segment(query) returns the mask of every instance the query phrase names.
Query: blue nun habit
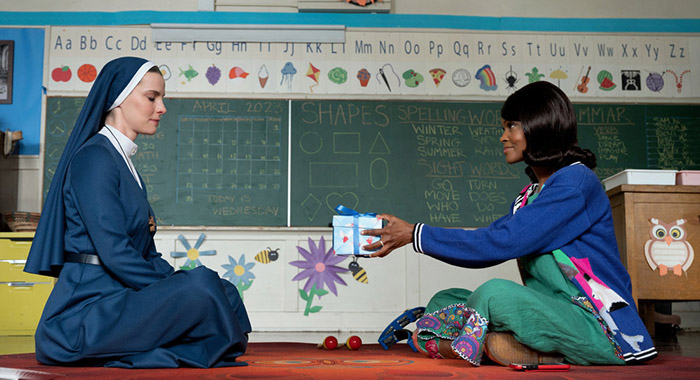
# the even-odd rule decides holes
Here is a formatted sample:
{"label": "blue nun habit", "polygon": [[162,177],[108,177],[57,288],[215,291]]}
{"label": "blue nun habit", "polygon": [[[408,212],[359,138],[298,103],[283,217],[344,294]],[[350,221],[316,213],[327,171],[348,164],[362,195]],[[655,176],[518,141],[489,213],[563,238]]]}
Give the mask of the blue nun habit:
{"label": "blue nun habit", "polygon": [[[246,365],[235,360],[245,352],[251,326],[244,306],[235,286],[205,267],[175,272],[156,250],[149,224],[149,218],[155,219],[144,189],[139,186],[120,153],[104,135],[98,134],[108,111],[119,106],[154,64],[140,58],[122,57],[107,63],[98,76],[85,102],[56,170],[25,268],[26,272],[59,277],[46,304],[35,335],[37,361],[52,365],[104,366],[129,368],[216,367]],[[97,255],[99,264],[69,262],[64,259],[66,254]]]}

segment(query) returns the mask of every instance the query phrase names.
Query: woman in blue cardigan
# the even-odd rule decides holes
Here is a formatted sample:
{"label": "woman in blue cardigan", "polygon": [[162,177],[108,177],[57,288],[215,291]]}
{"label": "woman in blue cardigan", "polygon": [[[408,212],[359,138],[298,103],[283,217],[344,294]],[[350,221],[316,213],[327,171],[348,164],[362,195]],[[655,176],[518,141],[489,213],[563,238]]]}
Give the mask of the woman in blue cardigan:
{"label": "woman in blue cardigan", "polygon": [[657,355],[653,343],[638,314],[632,297],[629,275],[621,262],[615,238],[609,201],[593,170],[596,160],[592,152],[578,146],[576,118],[570,101],[558,87],[543,81],[525,86],[508,97],[501,110],[503,134],[500,139],[506,161],[510,164],[524,161],[532,183],[524,188],[514,201],[509,213],[486,227],[473,230],[439,228],[420,223],[410,224],[392,215],[381,215],[387,222],[384,228],[364,232],[383,238],[380,242],[366,246],[367,250],[379,249],[371,256],[382,257],[399,247],[412,243],[414,250],[453,265],[470,268],[488,267],[517,258],[524,286],[501,278],[489,280],[473,291],[462,289],[447,289],[435,295],[426,308],[426,313],[418,322],[414,338],[423,351],[433,357],[460,357],[478,366],[484,352],[497,363],[505,365],[515,362],[533,363],[563,359],[577,365],[624,364],[650,360]]}
{"label": "woman in blue cardigan", "polygon": [[134,141],[139,134],[154,135],[166,110],[164,103],[165,83],[159,69],[146,59],[123,57],[111,61],[101,70],[86,100],[55,172],[25,269],[27,272],[59,277],[46,304],[35,335],[37,360],[49,365],[102,366],[134,368],[177,367],[212,367],[246,365],[235,360],[244,353],[251,328],[245,308],[234,285],[205,267],[175,272],[156,250],[153,237],[156,232],[155,216],[147,200],[146,187],[131,160],[138,147]]}

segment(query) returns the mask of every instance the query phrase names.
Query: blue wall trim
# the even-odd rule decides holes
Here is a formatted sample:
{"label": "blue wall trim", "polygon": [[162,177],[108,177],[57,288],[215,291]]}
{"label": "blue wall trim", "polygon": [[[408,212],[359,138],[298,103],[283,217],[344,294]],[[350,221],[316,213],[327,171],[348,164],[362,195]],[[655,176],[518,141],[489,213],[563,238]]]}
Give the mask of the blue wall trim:
{"label": "blue wall trim", "polygon": [[0,12],[0,25],[29,26],[60,25],[64,26],[105,25],[137,25],[157,23],[248,24],[292,24],[343,25],[349,27],[396,28],[421,28],[508,31],[558,32],[648,33],[700,33],[700,19],[637,19],[615,18],[606,19],[598,18],[585,19],[579,18],[541,18],[420,15],[318,13],[268,13],[246,12],[174,12],[152,11],[125,11],[123,12]]}

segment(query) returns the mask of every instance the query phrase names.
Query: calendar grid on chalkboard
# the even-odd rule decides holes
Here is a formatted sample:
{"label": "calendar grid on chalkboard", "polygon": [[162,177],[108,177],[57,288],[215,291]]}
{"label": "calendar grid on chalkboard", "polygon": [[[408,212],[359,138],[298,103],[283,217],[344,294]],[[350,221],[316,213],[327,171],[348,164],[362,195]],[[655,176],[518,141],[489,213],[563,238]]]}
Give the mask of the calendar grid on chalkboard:
{"label": "calendar grid on chalkboard", "polygon": [[176,203],[193,203],[198,195],[206,195],[228,190],[279,190],[281,181],[281,138],[280,119],[276,117],[262,116],[215,116],[181,115],[178,121],[178,147],[176,177]]}

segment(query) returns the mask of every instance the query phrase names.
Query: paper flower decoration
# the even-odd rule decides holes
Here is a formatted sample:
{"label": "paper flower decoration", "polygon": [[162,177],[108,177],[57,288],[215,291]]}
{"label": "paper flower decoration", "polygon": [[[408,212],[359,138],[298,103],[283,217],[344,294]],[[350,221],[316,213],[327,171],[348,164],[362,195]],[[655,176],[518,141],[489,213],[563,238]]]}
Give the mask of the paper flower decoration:
{"label": "paper flower decoration", "polygon": [[298,252],[305,260],[291,261],[290,264],[302,269],[291,281],[307,280],[302,290],[300,290],[300,296],[307,302],[304,315],[320,311],[321,306],[311,306],[314,294],[320,298],[329,292],[323,289],[325,285],[333,294],[337,296],[336,282],[337,283],[347,286],[345,282],[338,274],[349,270],[336,265],[347,258],[334,255],[332,247],[326,251],[325,239],[321,236],[318,247],[311,238],[308,238],[309,247],[309,251],[297,245]]}
{"label": "paper flower decoration", "polygon": [[183,235],[179,235],[178,238],[187,251],[185,252],[181,252],[175,251],[171,252],[171,257],[175,258],[188,257],[181,269],[190,270],[202,265],[199,259],[200,256],[212,256],[216,254],[216,250],[199,251],[200,246],[202,245],[206,237],[205,233],[201,233],[193,248],[191,247],[188,241]]}
{"label": "paper flower decoration", "polygon": [[245,255],[241,255],[238,261],[237,261],[230,256],[228,256],[229,264],[223,264],[222,267],[228,271],[222,276],[232,283],[236,285],[242,284],[245,285],[251,282],[256,277],[250,270],[254,267],[255,263],[251,262],[246,264]]}
{"label": "paper flower decoration", "polygon": [[250,270],[254,267],[255,263],[251,262],[246,264],[245,255],[241,255],[238,261],[237,261],[230,256],[228,256],[229,264],[223,264],[222,267],[227,270],[223,277],[235,285],[242,300],[243,298],[243,292],[251,286],[255,275]]}

